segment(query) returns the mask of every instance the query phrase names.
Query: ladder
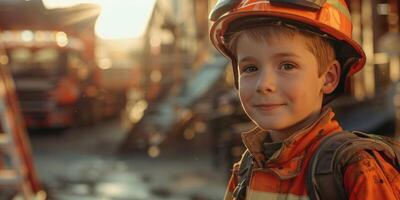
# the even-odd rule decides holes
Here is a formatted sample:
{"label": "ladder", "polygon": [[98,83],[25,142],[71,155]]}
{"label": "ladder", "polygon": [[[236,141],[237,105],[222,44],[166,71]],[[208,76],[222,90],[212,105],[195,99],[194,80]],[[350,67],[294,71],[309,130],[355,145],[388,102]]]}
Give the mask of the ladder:
{"label": "ladder", "polygon": [[0,193],[6,191],[12,191],[16,193],[13,199],[35,200],[40,199],[45,199],[46,195],[42,190],[35,173],[33,164],[30,144],[26,132],[25,126],[17,100],[14,83],[8,70],[5,66],[0,66],[0,157]]}

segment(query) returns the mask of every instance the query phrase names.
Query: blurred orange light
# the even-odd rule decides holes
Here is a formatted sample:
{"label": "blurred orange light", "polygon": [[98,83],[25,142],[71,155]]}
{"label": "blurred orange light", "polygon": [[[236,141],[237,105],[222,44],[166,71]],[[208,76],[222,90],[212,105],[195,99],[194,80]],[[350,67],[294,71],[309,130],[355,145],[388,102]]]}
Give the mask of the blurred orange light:
{"label": "blurred orange light", "polygon": [[148,151],[149,156],[153,158],[158,157],[160,155],[160,151],[159,147],[155,146],[153,146],[149,148]]}
{"label": "blurred orange light", "polygon": [[57,32],[56,35],[56,40],[57,44],[61,47],[65,47],[68,43],[68,38],[66,34],[67,33],[61,32]]}

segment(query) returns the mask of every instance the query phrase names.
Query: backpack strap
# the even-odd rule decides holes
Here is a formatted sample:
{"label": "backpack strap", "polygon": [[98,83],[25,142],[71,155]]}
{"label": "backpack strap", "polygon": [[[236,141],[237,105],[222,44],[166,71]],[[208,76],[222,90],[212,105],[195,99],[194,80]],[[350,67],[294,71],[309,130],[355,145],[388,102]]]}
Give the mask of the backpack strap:
{"label": "backpack strap", "polygon": [[253,164],[253,159],[249,151],[247,150],[246,150],[241,159],[238,174],[238,184],[235,189],[233,193],[233,197],[237,200],[244,200],[246,196],[246,190],[249,183],[250,178]]}
{"label": "backpack strap", "polygon": [[394,141],[374,135],[367,134],[359,132],[352,132],[344,131],[330,135],[329,135],[323,139],[310,161],[307,172],[307,188],[308,194],[311,200],[320,200],[347,199],[348,196],[344,190],[343,177],[346,167],[357,152],[364,151],[370,151],[375,150],[389,158],[394,166],[399,170],[399,165],[400,145]]}
{"label": "backpack strap", "polygon": [[306,182],[308,195],[311,200],[322,200],[346,199],[345,193],[343,188],[336,184],[334,177],[332,176],[333,172],[333,165],[334,155],[339,147],[346,141],[350,138],[355,138],[355,135],[347,131],[343,131],[335,134],[331,134],[322,139],[320,144],[309,162],[307,173],[307,177]]}
{"label": "backpack strap", "polygon": [[351,159],[356,153],[361,151],[365,151],[369,153],[374,157],[371,151],[376,151],[388,159],[388,160],[399,172],[399,159],[398,154],[395,149],[399,147],[399,146],[395,144],[391,145],[385,138],[375,135],[358,132],[352,132],[358,137],[349,141],[348,141],[341,146],[337,151],[336,155],[334,155],[334,164],[333,162],[334,170],[333,175],[338,185],[340,184],[342,189],[344,186],[343,181],[345,171],[345,167],[349,164]]}
{"label": "backpack strap", "polygon": [[387,147],[388,145],[390,148],[383,152],[387,158],[391,159],[391,164],[395,167],[397,171],[400,171],[400,144],[398,140],[397,142],[394,138],[377,135],[362,133],[363,132],[354,131],[353,133],[360,137],[363,137],[373,139],[375,143],[376,142],[386,144],[381,146]]}

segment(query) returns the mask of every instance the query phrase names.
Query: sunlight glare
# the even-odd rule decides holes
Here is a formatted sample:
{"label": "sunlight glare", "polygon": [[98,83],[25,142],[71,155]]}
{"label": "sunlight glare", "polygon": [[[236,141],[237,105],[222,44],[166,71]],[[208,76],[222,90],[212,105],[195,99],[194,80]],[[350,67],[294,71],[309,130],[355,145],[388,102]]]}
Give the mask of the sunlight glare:
{"label": "sunlight glare", "polygon": [[134,0],[130,1],[122,0],[72,0],[68,1],[60,0],[42,0],[47,9],[72,6],[81,3],[94,3],[100,5],[101,9],[101,13],[96,23],[95,32],[96,30],[96,35],[104,39],[120,39],[137,38],[144,34],[145,30],[153,9],[156,0]]}

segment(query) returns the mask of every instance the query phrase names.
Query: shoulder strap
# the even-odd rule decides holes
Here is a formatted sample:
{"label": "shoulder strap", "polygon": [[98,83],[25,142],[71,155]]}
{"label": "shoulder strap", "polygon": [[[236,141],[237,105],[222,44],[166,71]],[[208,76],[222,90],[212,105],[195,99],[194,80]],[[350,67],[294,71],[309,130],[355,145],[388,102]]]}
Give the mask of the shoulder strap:
{"label": "shoulder strap", "polygon": [[397,171],[400,171],[400,145],[399,141],[395,140],[394,138],[377,135],[362,133],[363,132],[354,131],[353,133],[360,137],[369,138],[379,143],[384,147],[390,147],[385,149],[382,153],[384,153],[385,156],[390,159],[391,164],[395,167]]}
{"label": "shoulder strap", "polygon": [[318,148],[311,159],[309,163],[307,174],[307,186],[308,194],[311,200],[320,200],[347,199],[347,195],[344,189],[343,178],[344,171],[348,163],[357,152],[364,151],[375,150],[383,154],[390,159],[392,163],[399,171],[400,145],[394,141],[374,135],[357,132],[352,132],[344,131],[339,133],[333,134],[328,136],[322,140]]}
{"label": "shoulder strap", "polygon": [[253,162],[253,159],[249,151],[247,150],[246,150],[241,159],[238,174],[238,184],[235,189],[233,193],[233,197],[234,196],[236,200],[244,200],[246,196],[246,187],[247,187],[249,183],[248,184],[251,174]]}
{"label": "shoulder strap", "polygon": [[364,151],[372,154],[372,151],[376,151],[383,155],[399,172],[399,156],[398,149],[400,146],[397,144],[391,144],[386,137],[386,139],[380,136],[358,132],[354,132],[352,133],[358,137],[343,144],[337,151],[336,155],[334,156],[333,169],[333,176],[336,181],[337,185],[341,184],[341,188],[344,188],[343,181],[343,176],[345,172],[345,168],[349,163],[351,159],[357,152]]}
{"label": "shoulder strap", "polygon": [[339,188],[335,182],[333,175],[333,164],[334,155],[339,147],[344,143],[350,138],[354,138],[358,136],[356,136],[350,132],[346,131],[329,135],[322,139],[322,141],[313,155],[308,165],[306,182],[307,187],[308,195],[311,200],[323,200],[346,199],[346,196],[342,194],[344,194],[343,188]]}

